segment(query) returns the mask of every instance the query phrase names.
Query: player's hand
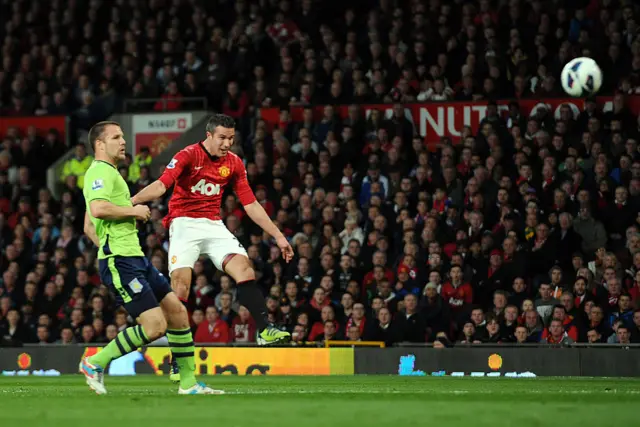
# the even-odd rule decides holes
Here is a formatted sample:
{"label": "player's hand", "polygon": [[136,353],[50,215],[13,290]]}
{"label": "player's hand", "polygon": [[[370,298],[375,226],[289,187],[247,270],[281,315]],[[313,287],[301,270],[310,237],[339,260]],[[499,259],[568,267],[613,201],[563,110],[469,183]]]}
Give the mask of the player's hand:
{"label": "player's hand", "polygon": [[278,247],[281,251],[283,257],[286,262],[288,263],[293,259],[294,253],[294,252],[291,246],[287,240],[285,236],[282,235],[276,239],[276,243]]}
{"label": "player's hand", "polygon": [[146,222],[150,219],[151,213],[149,207],[145,205],[137,205],[133,207],[134,211],[134,215],[136,219]]}

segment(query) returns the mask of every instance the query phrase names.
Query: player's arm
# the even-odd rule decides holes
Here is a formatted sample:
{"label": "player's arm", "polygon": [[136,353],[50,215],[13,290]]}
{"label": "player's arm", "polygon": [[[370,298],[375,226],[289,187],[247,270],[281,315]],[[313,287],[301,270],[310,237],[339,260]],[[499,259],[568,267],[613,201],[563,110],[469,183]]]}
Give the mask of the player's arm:
{"label": "player's arm", "polygon": [[85,185],[83,191],[84,196],[88,203],[90,215],[95,218],[105,220],[117,220],[130,218],[134,218],[145,221],[150,217],[150,212],[148,207],[144,206],[118,206],[111,202],[114,183],[113,171],[102,169],[102,174],[100,169],[92,169],[85,176]]}
{"label": "player's arm", "polygon": [[99,239],[96,232],[94,224],[91,221],[88,212],[85,212],[84,225],[84,231],[86,236],[93,242],[96,247],[100,247],[100,244]]}
{"label": "player's arm", "polygon": [[278,246],[279,247],[286,262],[289,262],[293,257],[293,250],[286,238],[283,234],[270,218],[260,203],[256,199],[254,194],[248,182],[244,166],[240,160],[235,169],[234,184],[234,190],[245,210],[247,214],[254,222],[275,239]]}
{"label": "player's arm", "polygon": [[249,217],[258,225],[265,231],[270,235],[276,239],[285,237],[282,233],[270,218],[262,206],[257,200],[256,200],[251,203],[247,205],[243,205],[246,212]]}
{"label": "player's arm", "polygon": [[144,204],[159,198],[164,195],[168,187],[159,179],[158,179],[145,187],[132,197],[131,201],[134,206]]}
{"label": "player's arm", "polygon": [[243,163],[238,159],[234,172],[233,183],[234,190],[249,217],[265,231],[273,237],[277,239],[284,236],[275,224],[271,220],[262,206],[257,200],[248,182],[246,174],[246,170]]}
{"label": "player's arm", "polygon": [[171,187],[190,163],[190,157],[187,151],[180,151],[170,162],[166,167],[162,175],[158,179],[141,190],[130,200],[135,207],[135,205],[144,204],[157,199],[164,195],[167,190]]}
{"label": "player's arm", "polygon": [[118,220],[130,218],[134,218],[145,221],[149,219],[150,215],[149,208],[144,205],[130,207],[126,206],[119,206],[114,204],[109,201],[102,199],[99,199],[90,201],[90,212],[92,217],[104,220]]}

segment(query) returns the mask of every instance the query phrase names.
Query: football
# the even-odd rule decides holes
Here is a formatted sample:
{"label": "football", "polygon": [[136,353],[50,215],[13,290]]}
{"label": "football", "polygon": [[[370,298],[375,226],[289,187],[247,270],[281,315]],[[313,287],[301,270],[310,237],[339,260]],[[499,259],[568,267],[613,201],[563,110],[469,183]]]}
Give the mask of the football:
{"label": "football", "polygon": [[602,84],[602,73],[600,67],[593,59],[585,57],[580,57],[572,60],[565,65],[561,73],[561,83],[565,92],[571,96],[576,97],[585,97],[593,95],[598,92]]}

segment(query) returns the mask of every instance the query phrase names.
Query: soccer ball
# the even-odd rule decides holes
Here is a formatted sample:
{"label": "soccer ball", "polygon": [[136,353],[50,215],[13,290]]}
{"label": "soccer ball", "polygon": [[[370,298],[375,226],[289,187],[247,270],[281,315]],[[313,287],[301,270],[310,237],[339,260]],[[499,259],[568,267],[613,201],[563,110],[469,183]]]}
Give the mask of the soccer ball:
{"label": "soccer ball", "polygon": [[602,72],[598,65],[593,59],[584,57],[574,59],[566,64],[561,73],[561,83],[565,92],[571,96],[576,97],[584,97],[593,95],[598,92],[602,84]]}

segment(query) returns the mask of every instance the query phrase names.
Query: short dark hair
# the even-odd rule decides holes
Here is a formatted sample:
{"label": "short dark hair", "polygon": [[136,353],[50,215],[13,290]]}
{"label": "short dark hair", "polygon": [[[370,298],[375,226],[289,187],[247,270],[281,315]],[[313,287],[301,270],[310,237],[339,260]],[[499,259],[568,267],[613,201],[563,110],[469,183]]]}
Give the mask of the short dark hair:
{"label": "short dark hair", "polygon": [[222,114],[215,114],[210,117],[206,126],[206,131],[212,134],[214,133],[216,128],[219,126],[221,127],[235,129],[236,124],[234,119],[228,115]]}
{"label": "short dark hair", "polygon": [[118,122],[112,121],[101,121],[92,126],[90,130],[89,129],[88,139],[95,154],[95,150],[96,152],[95,146],[96,142],[102,135],[106,127],[112,125],[120,127],[121,126]]}

